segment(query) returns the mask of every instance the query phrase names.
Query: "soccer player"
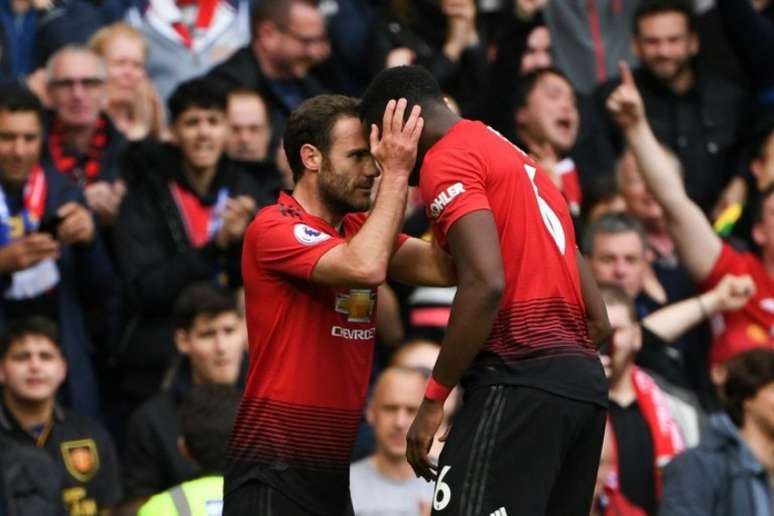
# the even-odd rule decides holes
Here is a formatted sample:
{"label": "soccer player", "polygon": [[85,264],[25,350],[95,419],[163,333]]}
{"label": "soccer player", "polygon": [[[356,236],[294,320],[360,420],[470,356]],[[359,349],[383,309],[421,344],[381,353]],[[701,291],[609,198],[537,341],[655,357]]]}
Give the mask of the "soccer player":
{"label": "soccer player", "polygon": [[367,123],[376,123],[390,96],[398,94],[421,107],[425,124],[418,151],[418,182],[437,242],[451,252],[459,282],[444,342],[423,400],[409,433],[407,456],[417,474],[429,480],[436,476],[426,454],[443,418],[443,401],[460,379],[467,393],[439,459],[433,504],[434,514],[588,516],[603,436],[608,388],[591,335],[607,334],[609,327],[601,299],[578,250],[566,201],[544,172],[523,152],[484,124],[459,118],[445,107],[437,81],[420,67],[398,67],[383,71],[375,78],[362,99],[361,115]]}
{"label": "soccer player", "polygon": [[[454,281],[446,256],[428,243],[398,235],[405,209],[408,179],[415,162],[417,142],[423,125],[419,107],[413,107],[405,124],[406,100],[390,101],[383,113],[381,136],[373,126],[369,140],[358,114],[357,100],[328,94],[306,101],[291,115],[282,141],[297,183],[291,195],[281,193],[277,203],[260,211],[247,230],[242,261],[250,354],[248,379],[229,448],[231,462],[225,478],[224,515],[344,515],[353,513],[349,493],[349,460],[365,402],[374,346],[376,290],[387,275],[402,282],[447,286]],[[371,189],[381,172],[381,181],[372,206]]]}

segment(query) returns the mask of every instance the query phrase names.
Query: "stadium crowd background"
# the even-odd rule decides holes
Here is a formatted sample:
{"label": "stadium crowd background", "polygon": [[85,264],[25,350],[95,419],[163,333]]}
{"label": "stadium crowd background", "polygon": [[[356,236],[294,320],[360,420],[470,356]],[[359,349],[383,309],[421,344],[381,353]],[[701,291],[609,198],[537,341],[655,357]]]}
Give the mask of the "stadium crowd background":
{"label": "stadium crowd background", "polygon": [[[358,97],[378,70],[404,64],[423,64],[438,79],[451,105],[465,117],[483,120],[537,159],[564,194],[575,220],[578,239],[600,285],[616,333],[604,359],[611,381],[611,417],[591,514],[676,514],[772,515],[773,464],[741,452],[715,468],[735,465],[747,472],[761,512],[747,512],[741,495],[723,510],[705,511],[701,494],[711,496],[701,460],[664,475],[665,464],[707,437],[707,426],[725,407],[734,423],[722,430],[736,441],[749,410],[767,437],[769,454],[774,450],[774,308],[769,285],[774,274],[755,207],[767,205],[774,176],[774,2],[768,0],[400,0],[0,0],[0,52],[0,278],[5,294],[0,302],[2,409],[0,416],[0,514],[133,514],[153,495],[190,480],[184,497],[217,490],[228,435],[246,365],[239,268],[243,232],[254,214],[293,182],[281,142],[286,117],[305,99],[327,91]],[[447,322],[455,290],[386,284],[380,288],[373,390],[353,459],[352,492],[356,515],[430,514],[434,488],[415,477],[405,460],[405,434],[421,398]],[[641,174],[642,156],[606,105],[621,83],[621,61],[630,64],[652,131],[678,165],[686,192],[730,249],[759,254],[768,277],[741,266],[697,276],[682,251],[701,242],[675,241],[671,213]],[[429,216],[413,194],[403,231],[428,238]],[[177,498],[154,498],[139,514],[174,514]],[[43,181],[43,203],[28,193]],[[448,401],[451,425],[459,394]],[[754,302],[761,306],[752,317],[742,308]],[[768,388],[768,401],[755,397]],[[665,409],[668,421],[653,416]]]}

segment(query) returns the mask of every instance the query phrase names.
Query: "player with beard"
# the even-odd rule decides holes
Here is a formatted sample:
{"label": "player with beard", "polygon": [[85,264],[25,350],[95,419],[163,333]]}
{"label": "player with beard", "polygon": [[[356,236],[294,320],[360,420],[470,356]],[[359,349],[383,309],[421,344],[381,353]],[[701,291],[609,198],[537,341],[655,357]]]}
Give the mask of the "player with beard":
{"label": "player with beard", "polygon": [[[365,402],[374,346],[376,289],[387,276],[408,283],[447,286],[454,281],[449,257],[427,242],[398,235],[405,209],[408,177],[415,163],[417,142],[423,126],[419,107],[412,108],[405,124],[406,100],[391,101],[384,110],[381,136],[373,126],[369,138],[359,118],[356,99],[326,94],[308,100],[290,115],[283,142],[296,182],[292,194],[281,193],[277,203],[262,210],[247,230],[242,261],[250,353],[248,381],[229,447],[230,465],[225,478],[225,515],[343,515],[353,513],[349,493],[349,460]],[[381,174],[380,184],[372,206],[371,191]]]}

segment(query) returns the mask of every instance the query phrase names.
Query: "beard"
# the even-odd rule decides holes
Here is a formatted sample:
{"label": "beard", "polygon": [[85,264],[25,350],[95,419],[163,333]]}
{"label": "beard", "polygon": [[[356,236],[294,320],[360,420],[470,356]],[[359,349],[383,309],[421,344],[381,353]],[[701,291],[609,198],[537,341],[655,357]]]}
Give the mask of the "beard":
{"label": "beard", "polygon": [[324,156],[322,162],[318,180],[318,185],[321,198],[331,211],[343,215],[348,213],[368,211],[371,205],[370,196],[359,199],[354,191],[354,187],[344,174],[338,174],[334,171],[328,158]]}
{"label": "beard", "polygon": [[667,71],[662,69],[659,62],[655,61],[649,64],[648,68],[654,76],[663,81],[668,83],[674,81],[691,67],[691,57],[686,57],[681,60],[669,60],[672,64],[671,70]]}

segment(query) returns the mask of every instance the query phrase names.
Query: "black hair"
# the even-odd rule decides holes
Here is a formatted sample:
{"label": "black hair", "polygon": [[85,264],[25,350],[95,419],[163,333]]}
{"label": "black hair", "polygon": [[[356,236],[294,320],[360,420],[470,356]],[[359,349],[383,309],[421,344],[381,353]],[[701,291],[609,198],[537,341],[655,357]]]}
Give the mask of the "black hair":
{"label": "black hair", "polygon": [[735,355],[725,363],[727,377],[722,389],[724,408],[736,425],[741,427],[744,422],[744,405],[745,401],[756,396],[759,390],[774,381],[774,350],[763,348],[755,348]]}
{"label": "black hair", "polygon": [[519,78],[519,82],[513,93],[512,103],[515,111],[526,105],[530,95],[542,78],[547,75],[555,75],[565,80],[573,89],[572,84],[567,75],[558,69],[553,67],[546,67],[533,70]]}
{"label": "black hair", "polygon": [[240,392],[232,386],[216,384],[201,384],[194,387],[184,398],[178,409],[178,416],[181,433],[188,451],[192,458],[208,473],[221,473],[225,471],[227,446],[240,402]]}
{"label": "black hair", "polygon": [[0,87],[0,112],[21,113],[33,112],[42,124],[44,117],[44,109],[38,97],[29,89],[25,86],[19,85],[15,84],[5,84]]}
{"label": "black hair", "polygon": [[636,37],[640,34],[639,29],[639,23],[641,19],[658,14],[674,12],[682,14],[686,19],[690,33],[696,32],[696,17],[691,3],[686,0],[644,0],[637,6],[633,19],[633,33]]}
{"label": "black hair", "polygon": [[581,205],[581,213],[584,221],[588,222],[592,211],[594,207],[601,203],[613,201],[612,200],[620,194],[616,179],[613,174],[606,173],[592,176],[586,184],[584,184],[583,197]]}
{"label": "black hair", "polygon": [[293,173],[294,182],[297,182],[303,173],[304,169],[300,154],[301,147],[306,144],[312,145],[326,155],[331,145],[331,131],[338,120],[347,117],[358,118],[358,101],[354,98],[341,95],[319,95],[305,101],[295,110],[291,114],[287,122],[283,139],[283,145],[289,165]]}
{"label": "black hair", "polygon": [[227,109],[227,97],[226,90],[220,82],[212,79],[204,78],[197,78],[192,80],[182,83],[174,90],[168,101],[168,106],[171,122],[175,122],[184,112],[191,108],[214,109],[225,113]]}
{"label": "black hair", "polygon": [[261,0],[253,10],[251,18],[251,27],[255,35],[257,32],[257,27],[260,23],[267,22],[271,22],[284,27],[290,23],[290,12],[291,8],[294,4],[298,3],[313,7],[317,7],[317,2],[314,0]]}
{"label": "black hair", "polygon": [[582,242],[582,250],[585,256],[591,256],[593,253],[593,249],[595,237],[599,234],[619,234],[633,232],[638,236],[643,246],[644,251],[647,247],[647,242],[644,229],[640,221],[628,213],[605,213],[589,226],[584,235]]}
{"label": "black hair", "polygon": [[59,337],[59,327],[55,322],[46,317],[40,316],[30,316],[22,319],[15,320],[8,324],[0,340],[0,359],[4,359],[13,344],[29,336],[42,336],[49,340],[58,348],[60,348]]}
{"label": "black hair", "polygon": [[419,66],[400,66],[383,70],[374,78],[362,97],[360,104],[360,118],[366,122],[368,126],[375,124],[381,127],[381,123],[386,105],[392,99],[405,98],[409,104],[404,117],[408,118],[412,106],[419,105],[423,108],[423,114],[427,114],[427,108],[436,105],[445,105],[442,91],[437,81],[428,70]]}
{"label": "black hair", "polygon": [[175,329],[189,330],[198,316],[205,315],[214,317],[227,312],[238,312],[237,302],[234,293],[229,290],[216,287],[207,282],[193,283],[184,289],[177,298],[173,310]]}

